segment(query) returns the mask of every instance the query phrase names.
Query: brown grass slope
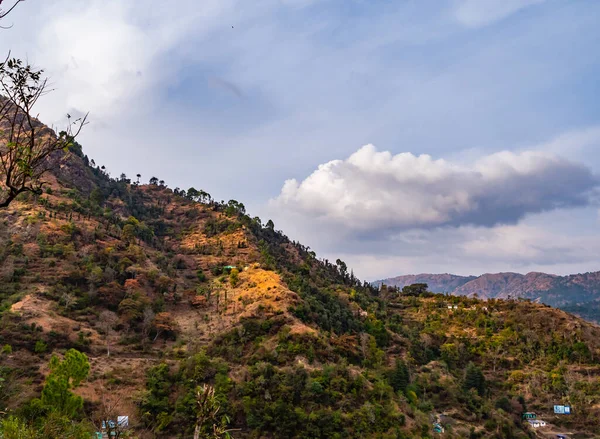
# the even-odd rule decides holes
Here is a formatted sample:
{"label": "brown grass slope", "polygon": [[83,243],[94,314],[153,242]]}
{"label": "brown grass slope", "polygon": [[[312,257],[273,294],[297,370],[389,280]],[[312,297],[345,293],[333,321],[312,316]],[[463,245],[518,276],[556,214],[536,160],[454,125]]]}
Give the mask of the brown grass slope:
{"label": "brown grass slope", "polygon": [[[47,192],[39,197],[25,196],[0,213],[0,247],[3,251],[0,278],[3,307],[11,310],[3,315],[2,340],[15,350],[45,339],[46,351],[76,343],[91,356],[95,379],[102,383],[114,375],[122,375],[117,392],[125,407],[132,407],[142,388],[145,370],[171,349],[185,350],[187,345],[207,346],[216,334],[231,331],[243,318],[278,316],[299,333],[315,331],[287,312],[298,300],[297,294],[290,291],[275,271],[262,269],[256,239],[241,227],[208,236],[204,231],[208,222],[226,221],[226,216],[209,205],[197,203],[175,195],[167,187],[126,185],[126,193],[150,211],[160,211],[160,228],[165,231],[162,237],[125,239],[122,230],[111,217],[126,221],[133,213],[118,195],[102,203],[103,216],[87,216],[78,212],[75,206],[103,185],[104,178],[91,170],[80,156],[72,153],[55,174],[47,174]],[[30,371],[41,367],[48,359],[47,354],[32,356],[21,350],[1,359],[5,366],[27,367]],[[145,309],[153,310],[154,320],[149,329],[156,340],[139,342],[133,330]],[[213,275],[210,270],[227,265],[240,267],[239,280],[234,287],[226,274]],[[102,314],[107,308],[116,313],[119,318],[108,334],[101,321]],[[94,380],[81,391],[91,402],[98,401],[100,394]],[[123,272],[112,269],[99,270],[99,261],[103,259],[117,261]],[[13,409],[40,389],[29,388],[21,397],[10,399]],[[28,333],[14,338],[15,327],[28,327]],[[127,298],[132,298],[131,309],[125,310],[118,306]],[[206,277],[206,281],[198,282],[199,269]],[[41,383],[41,377],[34,374],[34,383]],[[51,334],[56,340],[50,341],[42,334]],[[210,298],[197,289],[211,291]],[[90,283],[85,280],[91,275],[96,280]],[[112,349],[107,357],[107,343]]]}

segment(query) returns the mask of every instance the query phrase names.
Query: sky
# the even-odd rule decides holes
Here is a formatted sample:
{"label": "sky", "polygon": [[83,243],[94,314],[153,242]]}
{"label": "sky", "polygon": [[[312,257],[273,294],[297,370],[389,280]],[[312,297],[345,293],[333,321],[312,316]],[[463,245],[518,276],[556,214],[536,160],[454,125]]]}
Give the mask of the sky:
{"label": "sky", "polygon": [[563,274],[600,270],[600,217],[598,190],[600,183],[600,62],[600,2],[592,0],[214,0],[168,2],[151,0],[25,0],[2,24],[13,26],[0,32],[0,52],[25,59],[46,72],[53,90],[38,105],[41,120],[60,128],[66,115],[89,114],[89,122],[79,139],[85,153],[116,176],[141,174],[144,182],[154,175],[172,187],[204,189],[218,200],[235,199],[244,203],[250,215],[273,220],[277,228],[315,250],[322,258],[345,260],[358,276],[368,280],[422,272],[468,274],[507,271],[540,271]]}

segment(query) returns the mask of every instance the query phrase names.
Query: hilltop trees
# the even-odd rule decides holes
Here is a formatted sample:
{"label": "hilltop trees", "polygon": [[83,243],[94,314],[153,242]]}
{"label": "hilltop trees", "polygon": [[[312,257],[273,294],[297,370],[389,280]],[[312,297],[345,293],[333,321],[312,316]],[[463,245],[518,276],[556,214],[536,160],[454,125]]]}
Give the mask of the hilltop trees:
{"label": "hilltop trees", "polygon": [[45,173],[59,165],[56,154],[65,151],[70,147],[86,122],[87,115],[72,121],[68,114],[68,126],[57,135],[51,130],[41,125],[35,117],[34,108],[40,97],[47,93],[47,79],[42,76],[43,71],[34,68],[18,59],[11,58],[0,64],[0,91],[4,96],[0,98],[0,128],[2,139],[0,146],[0,208],[6,208],[20,194],[26,192],[41,194],[45,183],[42,178]]}
{"label": "hilltop trees", "polygon": [[189,199],[197,202],[206,203],[211,202],[212,198],[210,194],[202,190],[198,190],[193,187],[190,187],[187,192],[185,196]]}
{"label": "hilltop trees", "polygon": [[428,292],[428,284],[424,283],[414,283],[416,284],[408,285],[402,288],[402,294],[406,296],[419,296]]}
{"label": "hilltop trees", "polygon": [[345,262],[340,259],[337,259],[336,262],[340,275],[345,279],[347,275],[347,266]]}

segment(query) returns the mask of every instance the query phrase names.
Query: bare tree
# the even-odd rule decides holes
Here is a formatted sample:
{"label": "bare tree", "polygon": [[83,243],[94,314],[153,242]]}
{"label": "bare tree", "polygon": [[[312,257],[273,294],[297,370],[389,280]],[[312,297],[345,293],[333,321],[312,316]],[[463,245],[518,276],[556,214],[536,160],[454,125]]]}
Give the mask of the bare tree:
{"label": "bare tree", "polygon": [[100,397],[97,411],[90,419],[96,427],[97,431],[101,431],[106,432],[109,438],[118,439],[127,435],[127,431],[130,427],[128,418],[127,422],[119,421],[119,416],[124,415],[122,411],[122,397],[116,393],[102,380],[98,386]]}
{"label": "bare tree", "polygon": [[226,415],[219,415],[220,405],[215,396],[215,390],[212,386],[206,385],[196,388],[197,416],[193,439],[212,439],[231,438],[229,433],[234,430],[227,427],[230,421]]}
{"label": "bare tree", "polygon": [[[0,0],[0,20],[4,18],[15,9],[18,4],[25,0],[13,0],[11,5],[6,9],[2,9],[2,5],[4,2],[4,0]],[[0,28],[5,29],[8,27],[0,26]]]}
{"label": "bare tree", "polygon": [[99,324],[105,334],[106,343],[107,351],[107,356],[110,356],[110,338],[111,332],[118,321],[118,317],[114,312],[106,310],[101,313],[99,317]]}
{"label": "bare tree", "polygon": [[142,332],[143,336],[143,344],[145,347],[147,343],[154,324],[155,314],[150,307],[146,307],[143,312]]}
{"label": "bare tree", "polygon": [[45,183],[42,178],[45,173],[58,166],[58,161],[52,160],[54,155],[67,150],[86,123],[87,115],[72,121],[69,114],[67,127],[57,135],[54,131],[42,125],[34,113],[34,108],[39,99],[48,92],[47,79],[42,77],[43,71],[34,68],[18,59],[8,58],[0,66],[0,91],[4,96],[0,96],[0,208],[6,208],[20,193],[29,192],[40,194]]}
{"label": "bare tree", "polygon": [[68,311],[71,307],[76,301],[77,298],[73,294],[65,292],[61,297],[61,301],[62,301],[64,305],[65,311]]}

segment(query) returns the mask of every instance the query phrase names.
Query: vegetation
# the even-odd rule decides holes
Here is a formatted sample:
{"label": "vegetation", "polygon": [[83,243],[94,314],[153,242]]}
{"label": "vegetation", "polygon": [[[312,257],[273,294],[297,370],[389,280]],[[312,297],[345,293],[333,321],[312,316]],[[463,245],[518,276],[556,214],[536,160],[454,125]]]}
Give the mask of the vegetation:
{"label": "vegetation", "polygon": [[600,423],[600,332],[597,327],[555,309],[525,301],[480,300],[431,293],[425,284],[377,288],[358,280],[343,261],[320,260],[311,249],[286,238],[272,222],[250,217],[240,201],[217,202],[205,191],[170,189],[157,176],[149,186],[130,182],[125,175],[113,179],[74,143],[66,154],[67,163],[42,195],[21,195],[11,206],[15,213],[0,212],[0,374],[0,403],[8,409],[1,426],[4,437],[84,437],[121,413],[130,416],[130,430],[124,434],[159,437],[310,438],[434,438],[433,421],[440,420],[447,438],[524,438],[532,435],[520,416],[527,409],[549,418],[554,403],[570,403],[574,408],[573,416],[551,419],[558,427],[597,437]]}
{"label": "vegetation", "polygon": [[77,387],[88,375],[90,366],[86,356],[74,349],[67,351],[62,361],[54,354],[49,364],[50,372],[47,377],[40,398],[33,399],[29,404],[22,408],[20,417],[11,415],[2,419],[0,423],[0,436],[4,439],[71,438],[78,439],[91,438],[92,427],[82,419],[83,399],[79,396],[73,394],[71,390]]}

